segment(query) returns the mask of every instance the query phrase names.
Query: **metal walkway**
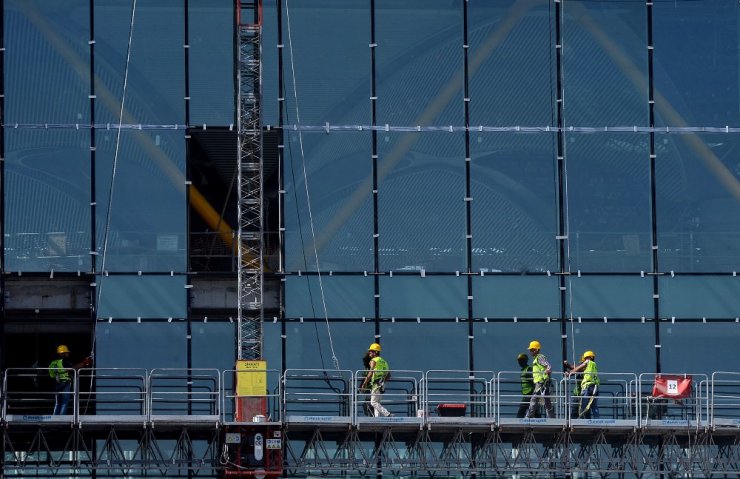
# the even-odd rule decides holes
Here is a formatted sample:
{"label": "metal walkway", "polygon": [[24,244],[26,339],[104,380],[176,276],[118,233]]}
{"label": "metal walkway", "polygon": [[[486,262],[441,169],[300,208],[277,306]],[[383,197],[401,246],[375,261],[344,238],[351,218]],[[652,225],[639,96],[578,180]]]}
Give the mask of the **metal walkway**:
{"label": "metal walkway", "polygon": [[[194,369],[82,369],[74,373],[67,415],[51,416],[55,396],[43,382],[48,380],[48,369],[8,369],[3,373],[1,424],[3,443],[3,474],[8,477],[32,474],[119,476],[145,474],[166,477],[218,477],[228,461],[225,432],[279,430],[286,475],[357,476],[392,474],[497,476],[517,473],[555,475],[578,471],[606,476],[677,475],[691,474],[695,477],[740,474],[740,373],[716,372],[710,376],[694,375],[684,398],[653,397],[656,374],[601,373],[600,418],[575,418],[574,410],[580,398],[572,395],[573,380],[554,374],[553,401],[556,418],[517,418],[521,398],[519,372],[463,371],[393,371],[382,402],[394,415],[386,418],[365,415],[366,395],[356,389],[364,371],[306,370],[268,371],[264,397],[269,416],[250,418],[251,422],[235,421],[235,380],[237,375],[266,373],[257,371]],[[442,404],[455,404],[458,416],[448,416]]]}

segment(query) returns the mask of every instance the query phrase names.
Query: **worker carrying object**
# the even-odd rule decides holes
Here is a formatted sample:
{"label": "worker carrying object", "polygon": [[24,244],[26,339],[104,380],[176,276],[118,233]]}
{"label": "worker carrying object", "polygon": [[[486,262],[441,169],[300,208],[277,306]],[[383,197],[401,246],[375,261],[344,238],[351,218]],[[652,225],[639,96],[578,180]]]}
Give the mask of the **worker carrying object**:
{"label": "worker carrying object", "polygon": [[580,384],[580,398],[578,414],[578,418],[590,419],[593,418],[599,418],[598,398],[600,380],[599,382],[598,369],[595,360],[595,353],[589,350],[582,354],[581,361],[578,365],[571,365],[566,361],[563,362],[567,370],[566,377],[576,373],[582,372],[582,378]]}
{"label": "worker carrying object", "polygon": [[552,369],[546,357],[540,353],[541,345],[539,341],[535,340],[530,342],[528,349],[533,359],[532,366],[532,370],[534,385],[534,391],[531,398],[525,418],[533,418],[541,399],[544,404],[548,418],[555,418],[555,413],[550,396],[552,385],[550,374]]}
{"label": "worker carrying object", "polygon": [[373,343],[368,347],[368,352],[370,356],[370,368],[360,388],[361,390],[366,388],[370,390],[370,404],[374,411],[374,417],[382,416],[386,417],[391,416],[390,412],[382,406],[380,401],[383,393],[385,392],[385,382],[390,379],[389,363],[380,356],[381,350],[381,345],[377,343]]}
{"label": "worker carrying object", "polygon": [[49,366],[49,374],[51,378],[55,380],[55,405],[53,415],[65,415],[71,395],[72,383],[72,378],[70,372],[92,364],[92,358],[88,357],[76,364],[72,364],[69,359],[70,351],[66,345],[59,345],[56,350],[58,358],[52,361]]}

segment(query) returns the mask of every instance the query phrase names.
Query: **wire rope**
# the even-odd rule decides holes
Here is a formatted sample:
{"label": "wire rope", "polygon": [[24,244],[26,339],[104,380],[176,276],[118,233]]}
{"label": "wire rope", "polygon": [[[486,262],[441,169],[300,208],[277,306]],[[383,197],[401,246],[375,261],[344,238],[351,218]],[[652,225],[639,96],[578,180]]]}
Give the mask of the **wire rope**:
{"label": "wire rope", "polygon": [[[327,309],[322,277],[320,267],[311,203],[308,181],[302,132],[299,131],[298,135],[305,191],[306,195],[311,235],[313,243],[313,249],[322,305],[333,362],[335,369],[339,369],[339,363],[335,353]],[[288,38],[289,55],[293,87],[293,92],[295,105],[296,123],[301,124],[300,117],[294,59],[292,40],[292,33],[290,15],[289,1],[285,0],[286,12],[286,19]],[[321,347],[320,342],[317,347]]]}

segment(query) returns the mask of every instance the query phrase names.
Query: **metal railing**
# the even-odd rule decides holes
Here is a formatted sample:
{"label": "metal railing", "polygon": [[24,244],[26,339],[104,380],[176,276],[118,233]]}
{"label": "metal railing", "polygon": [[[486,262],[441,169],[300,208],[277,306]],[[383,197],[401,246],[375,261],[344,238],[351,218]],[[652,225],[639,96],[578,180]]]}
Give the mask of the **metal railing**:
{"label": "metal railing", "polygon": [[[299,369],[254,371],[203,369],[162,369],[86,368],[68,371],[70,379],[68,390],[57,392],[49,368],[8,368],[3,373],[0,394],[0,418],[5,424],[19,421],[84,422],[198,422],[243,423],[268,421],[277,422],[335,422],[345,424],[373,422],[404,422],[423,425],[434,422],[497,424],[539,424],[580,426],[677,427],[740,427],[740,372],[716,372],[709,376],[701,374],[660,375],[692,380],[680,395],[658,394],[655,387],[658,374],[650,373],[599,373],[598,417],[580,415],[578,406],[584,396],[574,390],[579,377],[553,373],[550,397],[556,418],[548,418],[541,408],[539,417],[523,418],[521,412],[530,400],[522,394],[520,371],[392,370],[380,402],[392,414],[392,418],[374,417],[373,411],[368,409],[369,391],[359,389],[367,371]],[[236,385],[240,375],[260,374],[262,384],[238,391]],[[55,398],[68,396],[68,406],[64,415],[54,415]]]}

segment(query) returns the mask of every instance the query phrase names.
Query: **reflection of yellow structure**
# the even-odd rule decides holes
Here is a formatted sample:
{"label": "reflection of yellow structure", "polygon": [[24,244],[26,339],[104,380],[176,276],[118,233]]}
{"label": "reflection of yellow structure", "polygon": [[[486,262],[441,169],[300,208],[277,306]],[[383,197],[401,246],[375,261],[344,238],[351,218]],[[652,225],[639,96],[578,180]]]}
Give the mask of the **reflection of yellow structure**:
{"label": "reflection of yellow structure", "polygon": [[[86,83],[90,72],[88,64],[70,47],[69,42],[56,32],[32,2],[25,2],[20,4],[26,16],[48,40],[50,46],[56,50],[61,57],[65,59],[82,81]],[[236,252],[237,243],[232,229],[194,185],[188,185],[189,203],[209,227],[218,234],[224,244]],[[185,187],[185,175],[160,148],[155,145],[151,138],[144,131],[132,130],[127,132],[141,146],[153,163],[157,164],[174,186],[182,191]],[[94,80],[95,84],[96,99],[110,111],[118,115],[120,106],[120,101],[104,84],[96,75]],[[141,123],[124,107],[121,120],[121,124],[136,124]],[[249,261],[251,257],[247,255],[245,260]]]}
{"label": "reflection of yellow structure", "polygon": [[249,396],[266,396],[267,392],[267,382],[266,361],[260,360],[239,360],[236,364],[236,395],[240,397]]}

